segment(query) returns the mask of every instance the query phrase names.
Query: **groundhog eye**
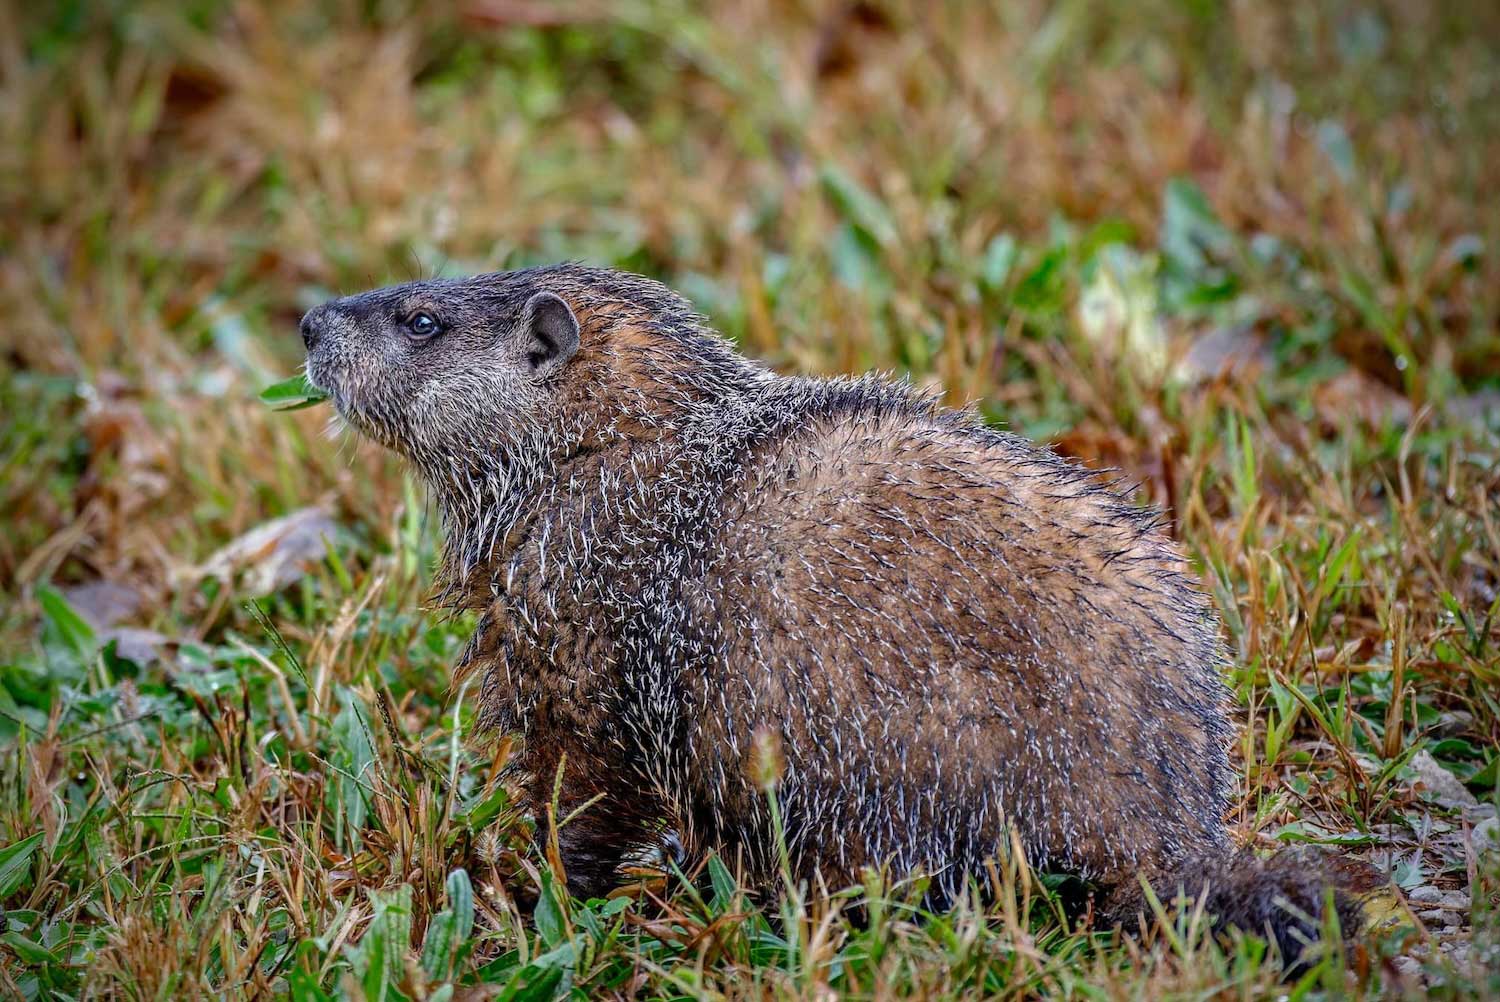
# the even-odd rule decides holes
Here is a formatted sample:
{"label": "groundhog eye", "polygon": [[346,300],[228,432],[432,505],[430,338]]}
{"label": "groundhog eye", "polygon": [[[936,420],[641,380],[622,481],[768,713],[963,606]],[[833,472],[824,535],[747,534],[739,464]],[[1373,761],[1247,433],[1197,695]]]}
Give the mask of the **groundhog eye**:
{"label": "groundhog eye", "polygon": [[440,324],[431,314],[424,312],[417,312],[408,319],[407,324],[408,329],[414,337],[425,339],[433,336],[439,332]]}

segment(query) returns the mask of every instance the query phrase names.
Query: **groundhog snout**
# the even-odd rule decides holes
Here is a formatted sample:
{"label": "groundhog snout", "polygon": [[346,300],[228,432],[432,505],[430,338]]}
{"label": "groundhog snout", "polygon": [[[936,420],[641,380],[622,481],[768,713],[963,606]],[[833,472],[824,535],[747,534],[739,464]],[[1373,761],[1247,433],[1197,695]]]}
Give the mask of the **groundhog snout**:
{"label": "groundhog snout", "polygon": [[331,309],[330,305],[326,303],[309,310],[302,318],[298,327],[306,349],[310,354],[318,342],[326,336],[328,325],[328,320]]}

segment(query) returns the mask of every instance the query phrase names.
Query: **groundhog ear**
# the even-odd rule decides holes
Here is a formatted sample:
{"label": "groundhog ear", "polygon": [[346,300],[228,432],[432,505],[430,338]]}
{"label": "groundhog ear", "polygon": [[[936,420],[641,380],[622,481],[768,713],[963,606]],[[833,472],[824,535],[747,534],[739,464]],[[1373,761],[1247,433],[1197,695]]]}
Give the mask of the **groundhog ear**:
{"label": "groundhog ear", "polygon": [[545,376],[565,365],[577,351],[580,342],[578,321],[567,303],[555,294],[548,292],[539,292],[529,300],[524,311],[523,333],[530,341],[527,347],[527,357],[533,372],[539,376]]}

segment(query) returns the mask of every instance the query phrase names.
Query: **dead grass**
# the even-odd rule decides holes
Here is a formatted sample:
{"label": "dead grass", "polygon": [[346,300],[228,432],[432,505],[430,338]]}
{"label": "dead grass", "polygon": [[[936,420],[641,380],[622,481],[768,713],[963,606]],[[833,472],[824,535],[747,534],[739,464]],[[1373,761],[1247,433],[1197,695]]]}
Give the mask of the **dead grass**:
{"label": "dead grass", "polygon": [[[750,352],[797,372],[900,370],[1082,459],[1132,474],[1197,558],[1226,618],[1244,727],[1236,829],[1247,842],[1326,841],[1387,871],[1412,904],[1349,958],[1329,958],[1295,991],[1326,995],[1499,995],[1494,866],[1475,851],[1494,808],[1500,718],[1500,218],[1491,205],[1500,163],[1500,11],[1474,4],[1055,4],[557,3],[493,0],[432,4],[0,4],[0,408],[1,733],[19,767],[0,778],[0,986],[24,997],[352,996],[477,997],[918,995],[1269,996],[1288,990],[1251,941],[1224,948],[1195,941],[1189,919],[1122,942],[1064,928],[1022,867],[999,874],[997,906],[916,917],[876,878],[851,894],[884,911],[864,927],[840,917],[849,901],[808,895],[780,921],[718,881],[715,895],[592,905],[560,901],[496,781],[499,763],[463,744],[445,680],[465,628],[420,610],[434,543],[421,493],[384,453],[323,434],[326,413],[271,414],[254,393],[298,364],[295,317],[325,295],[411,277],[577,257],[654,274],[682,289]],[[315,505],[342,531],[298,580],[256,596],[256,567],[309,557],[277,542],[226,570],[208,559],[259,525]],[[473,931],[434,953],[465,914],[452,869],[472,883]],[[114,610],[81,584],[116,584]]]}

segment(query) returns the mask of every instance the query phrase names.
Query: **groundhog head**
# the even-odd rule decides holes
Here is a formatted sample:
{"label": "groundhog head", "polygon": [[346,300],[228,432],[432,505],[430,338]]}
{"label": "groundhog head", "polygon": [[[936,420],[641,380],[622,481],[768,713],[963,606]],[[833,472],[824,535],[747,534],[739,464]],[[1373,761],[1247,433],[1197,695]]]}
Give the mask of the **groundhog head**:
{"label": "groundhog head", "polygon": [[547,421],[548,404],[580,344],[580,326],[572,308],[559,294],[510,280],[504,273],[463,279],[412,282],[333,300],[308,311],[299,326],[307,351],[307,380],[330,395],[339,413],[358,430],[429,469],[436,463],[449,464],[469,450],[488,452],[533,433]]}

